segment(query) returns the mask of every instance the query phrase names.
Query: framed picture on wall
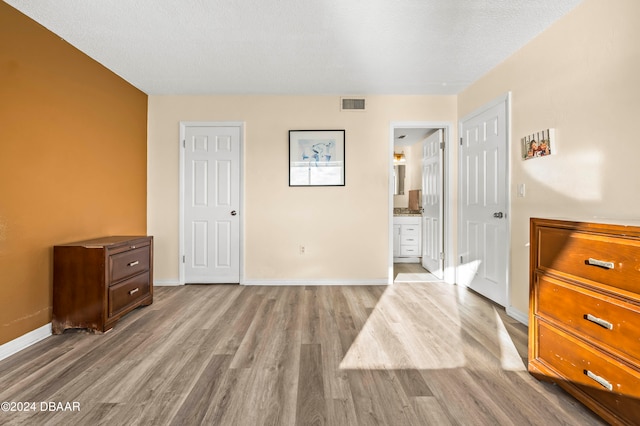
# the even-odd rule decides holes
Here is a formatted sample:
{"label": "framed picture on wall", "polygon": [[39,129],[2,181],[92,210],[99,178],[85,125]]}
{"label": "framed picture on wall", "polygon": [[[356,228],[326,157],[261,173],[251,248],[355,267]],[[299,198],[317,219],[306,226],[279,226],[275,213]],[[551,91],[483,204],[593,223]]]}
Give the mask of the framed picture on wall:
{"label": "framed picture on wall", "polygon": [[289,186],[345,186],[345,130],[289,130]]}
{"label": "framed picture on wall", "polygon": [[525,160],[547,156],[552,154],[553,150],[555,147],[555,133],[554,129],[550,128],[528,135],[521,139],[522,141],[522,158]]}

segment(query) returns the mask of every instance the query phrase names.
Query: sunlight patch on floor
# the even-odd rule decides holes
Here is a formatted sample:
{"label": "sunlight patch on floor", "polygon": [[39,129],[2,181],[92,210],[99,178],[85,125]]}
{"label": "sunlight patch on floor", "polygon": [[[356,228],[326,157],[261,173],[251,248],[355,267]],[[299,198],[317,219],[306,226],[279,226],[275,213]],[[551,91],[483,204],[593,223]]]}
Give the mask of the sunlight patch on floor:
{"label": "sunlight patch on floor", "polygon": [[526,371],[527,369],[514,344],[508,332],[505,327],[501,317],[495,307],[493,308],[496,326],[497,337],[501,353],[501,365],[503,370],[508,371]]}
{"label": "sunlight patch on floor", "polygon": [[410,284],[396,284],[388,288],[383,294],[358,335],[340,364],[340,369],[446,369],[462,367],[466,363],[460,335],[460,322],[458,316],[456,295],[449,284],[435,283],[429,286],[429,291],[419,292],[416,298],[416,285],[408,291]]}

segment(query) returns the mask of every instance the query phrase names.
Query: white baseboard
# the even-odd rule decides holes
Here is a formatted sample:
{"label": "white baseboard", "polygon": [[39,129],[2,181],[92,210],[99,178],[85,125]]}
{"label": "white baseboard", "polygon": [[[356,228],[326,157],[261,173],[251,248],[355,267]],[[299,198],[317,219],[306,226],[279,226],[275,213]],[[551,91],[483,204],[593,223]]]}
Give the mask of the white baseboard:
{"label": "white baseboard", "polygon": [[25,334],[0,346],[0,361],[52,335],[52,329],[51,322],[41,327]]}
{"label": "white baseboard", "polygon": [[510,306],[506,308],[506,312],[508,316],[515,319],[521,323],[527,326],[529,325],[529,318],[527,313],[524,313]]}
{"label": "white baseboard", "polygon": [[394,257],[393,259],[393,263],[421,263],[421,258],[419,257]]}
{"label": "white baseboard", "polygon": [[177,280],[155,280],[154,278],[154,282],[153,285],[158,287],[165,286],[178,286],[183,285]]}
{"label": "white baseboard", "polygon": [[347,279],[341,280],[292,280],[288,279],[284,280],[274,279],[246,279],[241,282],[242,285],[254,286],[336,286],[340,285],[345,286],[368,285],[389,285],[388,279],[382,279],[358,280]]}

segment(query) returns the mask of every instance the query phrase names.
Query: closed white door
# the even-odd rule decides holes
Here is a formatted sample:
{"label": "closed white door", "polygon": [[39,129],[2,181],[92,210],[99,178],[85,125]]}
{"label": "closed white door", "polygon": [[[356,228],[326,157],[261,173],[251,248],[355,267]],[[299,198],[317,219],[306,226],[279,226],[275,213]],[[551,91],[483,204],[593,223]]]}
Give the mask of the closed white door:
{"label": "closed white door", "polygon": [[183,177],[184,187],[184,218],[183,222],[184,252],[183,258],[185,283],[240,283],[240,237],[239,222],[241,214],[240,209],[240,127],[198,126],[186,126],[183,139],[184,159]]}
{"label": "closed white door", "polygon": [[443,145],[444,141],[442,128],[423,141],[422,200],[423,211],[422,216],[422,266],[440,279],[444,278],[443,211],[442,197],[443,193]]}
{"label": "closed white door", "polygon": [[460,171],[460,232],[459,245],[460,263],[458,269],[457,280],[459,284],[465,285],[503,306],[507,304],[507,270],[508,248],[507,195],[507,144],[508,138],[507,99],[484,108],[461,122]]}

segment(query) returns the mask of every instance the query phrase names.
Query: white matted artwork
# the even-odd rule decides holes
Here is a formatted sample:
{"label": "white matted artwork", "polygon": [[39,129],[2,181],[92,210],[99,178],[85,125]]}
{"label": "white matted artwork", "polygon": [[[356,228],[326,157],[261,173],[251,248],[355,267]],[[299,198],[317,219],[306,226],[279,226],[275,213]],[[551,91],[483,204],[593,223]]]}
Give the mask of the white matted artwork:
{"label": "white matted artwork", "polygon": [[550,128],[534,133],[522,138],[522,156],[524,160],[532,159],[550,155],[555,151],[555,133],[554,129]]}
{"label": "white matted artwork", "polygon": [[345,130],[289,130],[289,186],[345,186]]}

